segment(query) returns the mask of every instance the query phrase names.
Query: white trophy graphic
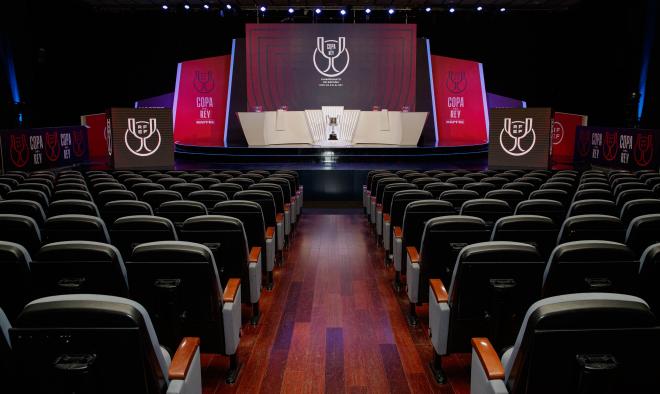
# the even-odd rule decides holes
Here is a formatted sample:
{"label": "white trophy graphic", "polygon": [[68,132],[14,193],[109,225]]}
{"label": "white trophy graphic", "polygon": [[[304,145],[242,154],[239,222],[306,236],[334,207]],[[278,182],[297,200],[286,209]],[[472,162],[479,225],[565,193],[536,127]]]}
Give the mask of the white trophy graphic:
{"label": "white trophy graphic", "polygon": [[128,127],[125,134],[125,145],[130,152],[137,156],[144,157],[152,155],[159,149],[161,142],[161,136],[156,123],[156,118],[151,118],[147,121],[138,121],[134,118],[128,118]]}
{"label": "white trophy graphic", "polygon": [[[345,37],[339,37],[338,40],[327,40],[323,37],[317,37],[317,43],[313,58],[314,66],[321,75],[331,78],[337,77],[344,73],[348,67],[350,59],[348,49],[346,48]],[[345,61],[341,69],[337,69],[339,61]]]}
{"label": "white trophy graphic", "polygon": [[[500,134],[499,141],[504,152],[512,156],[524,156],[532,150],[536,141],[536,136],[533,127],[533,118],[527,118],[523,121],[514,121],[510,118],[504,118],[504,126]],[[528,139],[531,138],[531,144],[523,143],[523,141]],[[508,139],[507,143],[506,145],[504,139]]]}

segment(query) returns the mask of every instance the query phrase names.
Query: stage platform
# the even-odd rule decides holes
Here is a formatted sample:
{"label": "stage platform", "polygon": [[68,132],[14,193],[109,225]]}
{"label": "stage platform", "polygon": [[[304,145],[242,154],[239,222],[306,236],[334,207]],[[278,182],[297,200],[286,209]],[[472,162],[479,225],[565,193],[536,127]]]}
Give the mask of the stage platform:
{"label": "stage platform", "polygon": [[487,167],[487,145],[455,147],[406,147],[368,148],[358,147],[336,148],[250,147],[237,147],[231,148],[186,146],[176,144],[176,168],[183,170],[206,169],[236,169],[240,170],[255,169],[290,169],[298,171],[305,189],[305,205],[316,206],[345,206],[351,203],[361,203],[362,187],[368,171],[375,169],[415,169],[419,170],[440,169],[468,169],[481,170]]}

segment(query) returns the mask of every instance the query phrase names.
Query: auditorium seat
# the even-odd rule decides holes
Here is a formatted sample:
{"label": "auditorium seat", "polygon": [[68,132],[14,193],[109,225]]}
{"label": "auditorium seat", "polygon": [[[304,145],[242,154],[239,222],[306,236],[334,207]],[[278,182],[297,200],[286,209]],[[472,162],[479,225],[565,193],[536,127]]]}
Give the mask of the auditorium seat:
{"label": "auditorium seat", "polygon": [[441,357],[453,353],[466,353],[470,348],[471,338],[477,336],[489,336],[496,349],[503,349],[513,344],[526,310],[539,298],[545,262],[534,246],[515,242],[497,241],[478,243],[464,247],[457,258],[451,281],[448,285],[436,276],[428,276],[428,281],[420,282],[420,288],[425,288],[424,294],[429,300],[429,329],[434,351],[434,358],[432,364],[433,375],[439,383],[444,383],[446,379],[441,364]]}
{"label": "auditorium seat", "polygon": [[67,214],[48,218],[44,225],[44,238],[43,243],[46,244],[63,241],[91,241],[110,244],[110,238],[103,220],[98,217],[78,214]]}
{"label": "auditorium seat", "polygon": [[[29,253],[22,245],[12,242],[0,241],[0,278],[3,278],[0,288],[0,310],[4,311],[9,321],[14,321],[25,305],[32,300],[32,288],[30,267],[31,263],[31,258]],[[6,224],[0,217],[0,226]]]}
{"label": "auditorium seat", "polygon": [[582,183],[578,186],[577,191],[588,190],[604,190],[611,191],[611,188],[609,184],[606,180],[599,180],[591,179],[586,182]]}
{"label": "auditorium seat", "polygon": [[436,180],[436,182],[428,184],[424,186],[423,190],[428,191],[431,193],[434,199],[438,199],[442,192],[450,190],[456,190],[457,186],[456,185],[444,182],[440,182]]}
{"label": "auditorium seat", "polygon": [[270,227],[266,228],[263,212],[260,204],[256,202],[247,200],[241,200],[238,194],[243,193],[250,193],[250,191],[247,191],[238,193],[235,200],[220,202],[212,209],[212,214],[234,217],[242,222],[246,235],[249,248],[256,247],[260,247],[265,253],[265,271],[267,275],[266,288],[271,291],[273,287],[273,272],[275,261],[275,245],[274,241],[275,231],[275,227]]}
{"label": "auditorium seat", "polygon": [[42,205],[34,201],[28,200],[18,200],[0,200],[0,214],[9,214],[27,216],[35,221],[38,230],[43,228],[46,218]]}
{"label": "auditorium seat", "polygon": [[33,201],[39,204],[46,213],[49,204],[49,200],[48,196],[44,193],[40,191],[32,190],[13,190],[6,195],[6,200],[26,200]]}
{"label": "auditorium seat", "polygon": [[531,192],[537,189],[536,186],[530,183],[526,182],[510,182],[508,183],[503,185],[501,189],[508,190],[517,190],[522,192],[526,199],[530,194]]}
{"label": "auditorium seat", "polygon": [[100,215],[96,205],[91,201],[71,199],[52,201],[49,207],[48,216],[50,217],[69,214],[76,214],[100,217]]}
{"label": "auditorium seat", "polygon": [[641,256],[648,247],[656,243],[660,243],[660,214],[656,213],[638,216],[631,220],[626,233],[625,244],[631,248],[635,252],[637,256]]}
{"label": "auditorium seat", "polygon": [[559,245],[552,252],[545,269],[542,292],[544,297],[581,292],[607,292],[631,294],[637,294],[637,273],[639,265],[639,261],[632,250],[623,244],[609,241],[597,240],[567,242]]}
{"label": "auditorium seat", "polygon": [[203,177],[201,178],[194,179],[194,180],[190,183],[199,185],[203,187],[203,189],[209,189],[209,187],[215,184],[221,183],[221,181],[217,179],[213,178]]}
{"label": "auditorium seat", "polygon": [[458,176],[447,179],[446,183],[450,183],[455,185],[460,189],[461,189],[466,185],[470,183],[474,183],[475,181],[474,179],[463,176]]}
{"label": "auditorium seat", "polygon": [[403,178],[395,177],[387,177],[379,180],[376,186],[375,192],[372,193],[371,204],[370,213],[371,211],[370,219],[371,223],[377,227],[382,221],[382,205],[384,192],[386,187],[391,184],[408,183]]}
{"label": "auditorium seat", "polygon": [[527,175],[522,177],[521,177],[514,180],[514,182],[520,182],[529,183],[533,185],[538,189],[546,180],[544,178],[540,177],[536,177],[532,175]]}
{"label": "auditorium seat", "polygon": [[[299,190],[298,176],[296,173],[287,171],[277,171],[273,174],[268,176],[269,179],[274,177],[286,179],[289,183],[289,188],[291,192],[291,206],[293,210],[292,223],[297,223],[297,218],[300,213],[301,204],[302,200],[302,190]],[[254,183],[258,182],[256,179]],[[299,196],[301,197],[299,200]]]}
{"label": "auditorium seat", "polygon": [[384,249],[389,250],[390,249],[391,217],[391,213],[392,201],[395,193],[402,190],[415,190],[419,188],[411,183],[394,183],[386,186],[383,195],[381,206],[381,212],[377,220],[377,236],[382,238]]}
{"label": "auditorium seat", "polygon": [[161,204],[168,201],[174,201],[183,200],[181,193],[175,191],[169,190],[155,190],[146,192],[142,197],[141,200],[147,203],[151,206],[155,212]]}
{"label": "auditorium seat", "polygon": [[511,215],[514,212],[506,201],[481,198],[467,201],[461,206],[460,214],[463,215],[477,217],[483,219],[486,224],[487,228],[491,229],[494,223],[500,218]]}
{"label": "auditorium seat", "polygon": [[145,243],[160,241],[177,241],[178,239],[175,227],[171,220],[164,217],[145,215],[136,215],[132,216],[126,216],[118,218],[111,226],[110,233],[113,245],[116,246],[125,261],[129,258],[135,246]]}
{"label": "auditorium seat", "polygon": [[43,246],[34,254],[31,269],[34,293],[36,297],[65,294],[103,294],[128,297],[128,284],[123,260],[119,252],[114,246],[102,243],[86,241],[66,241],[51,243]]}
{"label": "auditorium seat", "polygon": [[26,176],[26,173],[8,172],[7,172],[1,176],[4,178],[9,179],[16,181],[16,184],[21,183],[25,180]]}
{"label": "auditorium seat", "polygon": [[473,183],[469,183],[463,186],[464,191],[465,190],[471,190],[477,192],[481,198],[485,197],[485,195],[489,192],[497,189],[495,185],[489,183],[483,182],[475,182]]}
{"label": "auditorium seat", "polygon": [[101,210],[102,217],[108,225],[111,225],[120,217],[136,215],[153,215],[153,211],[150,205],[143,201],[125,200],[119,200],[106,203]]}
{"label": "auditorium seat", "polygon": [[501,218],[494,224],[490,239],[492,241],[506,241],[519,242],[535,246],[546,262],[555,246],[558,234],[558,228],[550,218],[544,216],[532,215],[515,215]]}
{"label": "auditorium seat", "polygon": [[257,183],[266,177],[270,175],[270,174],[266,176],[260,174],[249,172],[248,173],[242,174],[241,177],[251,179],[256,183]]}
{"label": "auditorium seat", "polygon": [[215,173],[208,176],[209,178],[216,179],[222,182],[223,183],[232,178],[233,177],[229,174],[219,173]]}
{"label": "auditorium seat", "polygon": [[7,197],[6,196],[12,189],[9,185],[3,184],[0,183],[0,199],[3,198]]}
{"label": "auditorium seat", "polygon": [[530,193],[529,198],[530,200],[541,199],[558,201],[565,207],[569,206],[571,201],[571,196],[568,192],[564,190],[554,189],[539,189],[541,190],[536,190]]}
{"label": "auditorium seat", "polygon": [[[646,187],[645,183],[640,182],[638,178],[631,176],[632,177],[620,178],[614,179],[610,181],[611,188],[617,195],[617,190],[623,186],[621,185],[631,185],[630,187],[624,189],[624,190],[635,189],[645,189]],[[634,185],[639,187],[631,187]]]}
{"label": "auditorium seat", "polygon": [[106,190],[98,193],[95,199],[98,207],[104,207],[108,203],[114,201],[138,200],[137,196],[134,192],[126,190]]}
{"label": "auditorium seat", "polygon": [[[420,200],[431,200],[432,196],[431,192],[414,189],[398,191],[392,196],[392,202],[390,206],[390,215],[389,220],[384,220],[384,227],[389,229],[389,234],[383,237],[388,237],[387,244],[384,240],[384,245],[390,246],[386,249],[385,257],[386,265],[390,254],[397,272],[400,272],[403,265],[403,252],[401,248],[402,236],[403,232],[401,228],[404,220],[405,211],[409,203]],[[400,248],[396,251],[394,250]]]}
{"label": "auditorium seat", "polygon": [[243,302],[252,303],[252,315],[251,324],[256,325],[260,317],[259,302],[261,291],[262,269],[262,250],[258,247],[253,247],[248,251],[247,239],[242,222],[236,218],[218,215],[209,215],[192,218],[185,221],[181,231],[181,240],[199,243],[207,246],[213,253],[222,283],[226,286],[230,278],[239,278],[249,291],[248,296],[243,298]]}
{"label": "auditorium seat", "polygon": [[54,192],[52,197],[52,201],[64,200],[68,200],[72,199],[79,200],[94,201],[90,193],[86,191],[82,190],[59,190]]}
{"label": "auditorium seat", "polygon": [[142,177],[131,177],[133,178],[128,178],[122,181],[123,184],[130,190],[134,187],[139,184],[154,184],[158,185],[158,184],[146,178]]}
{"label": "auditorium seat", "polygon": [[21,183],[13,190],[20,191],[24,190],[28,191],[32,191],[32,190],[41,192],[50,200],[52,197],[52,189],[45,185],[38,183],[31,183],[27,182],[25,183]]}
{"label": "auditorium seat", "polygon": [[170,219],[177,229],[180,229],[184,221],[192,217],[207,215],[208,213],[206,206],[200,202],[184,200],[177,200],[175,201],[168,201],[164,202],[157,208],[156,213],[157,216],[164,217]]}
{"label": "auditorium seat", "polygon": [[619,216],[619,211],[613,201],[604,199],[584,199],[582,200],[574,201],[570,206],[566,217],[571,217],[580,215],[595,214],[613,216]]}
{"label": "auditorium seat", "polygon": [[416,178],[410,183],[414,185],[418,188],[423,190],[425,186],[429,184],[436,183],[437,179],[436,178],[425,176],[427,177]]}
{"label": "auditorium seat", "polygon": [[250,170],[249,173],[255,173],[263,176],[264,177],[268,177],[270,174],[271,173],[267,170]]}
{"label": "auditorium seat", "polygon": [[485,177],[489,176],[481,172],[472,172],[465,174],[465,176],[466,177],[473,179],[476,183],[482,182],[482,179],[487,178]]}
{"label": "auditorium seat", "polygon": [[47,392],[57,393],[88,392],[110,393],[115,392],[155,394],[164,393],[191,393],[198,394],[202,392],[199,338],[184,338],[172,359],[168,350],[160,346],[148,313],[142,306],[128,299],[109,296],[84,294],[49,297],[33,301],[26,307],[10,332],[13,356],[17,368],[21,391],[28,393]]}
{"label": "auditorium seat", "polygon": [[[180,184],[175,184],[170,186],[168,190],[174,191],[181,194],[181,195],[186,200],[190,193],[204,190],[204,187],[202,185],[194,183],[182,183]],[[198,179],[203,179],[202,177]]]}
{"label": "auditorium seat", "polygon": [[220,191],[214,190],[203,190],[199,191],[195,191],[188,194],[187,199],[191,201],[195,201],[200,202],[206,206],[207,210],[211,210],[218,202],[225,201],[229,199],[226,193]]}
{"label": "auditorium seat", "polygon": [[416,304],[427,301],[427,284],[429,279],[436,278],[442,279],[444,283],[450,283],[456,259],[460,252],[465,246],[475,243],[487,241],[490,236],[485,223],[482,219],[469,216],[450,215],[432,218],[427,221],[423,234],[420,250],[411,245],[406,248],[406,271],[407,291],[410,307],[408,319],[410,325],[417,326]]}
{"label": "auditorium seat", "polygon": [[505,178],[496,175],[492,176],[489,176],[482,179],[481,182],[489,183],[495,185],[497,189],[501,189],[503,185],[509,182],[509,180]]}
{"label": "auditorium seat", "polygon": [[421,172],[417,171],[412,171],[414,172],[408,172],[401,176],[400,176],[404,181],[408,183],[412,183],[414,180],[427,177],[427,175]]}
{"label": "auditorium seat", "polygon": [[228,174],[232,176],[233,177],[239,177],[242,173],[241,171],[237,170],[224,170],[219,173],[226,174]]}
{"label": "auditorium seat", "polygon": [[225,183],[236,184],[241,186],[244,190],[248,188],[249,188],[249,186],[256,183],[254,180],[247,178],[239,177],[235,177],[227,180]]}
{"label": "auditorium seat", "polygon": [[132,298],[144,306],[152,317],[156,332],[163,343],[171,347],[187,336],[195,336],[200,338],[201,350],[206,353],[221,354],[231,356],[232,369],[237,366],[237,348],[239,341],[241,322],[241,279],[235,278],[228,280],[224,297],[212,251],[203,245],[179,241],[161,241],[142,244],[136,247],[126,263]]}
{"label": "auditorium seat", "polygon": [[[271,176],[271,177],[263,179],[259,184],[270,184],[279,186],[282,192],[283,200],[284,212],[283,210],[284,218],[284,224],[285,234],[287,237],[291,234],[293,219],[293,214],[290,209],[291,205],[291,191],[289,186],[289,182],[285,179]],[[248,186],[246,189],[250,188]]]}
{"label": "auditorium seat", "polygon": [[157,182],[156,183],[161,179],[172,178],[171,176],[167,174],[157,173],[152,173],[154,174],[146,175],[146,178],[153,182]]}
{"label": "auditorium seat", "polygon": [[[284,205],[284,199],[281,187],[279,185],[266,183],[260,183],[250,186],[249,191],[261,191],[269,193],[270,197],[263,193],[251,194],[253,193],[243,193],[239,195],[243,200],[254,201],[260,203],[267,227],[275,226],[277,237],[277,250],[282,251],[285,245],[286,235]],[[273,224],[273,217],[271,213],[272,207],[269,202],[271,198],[275,206],[275,224]]]}
{"label": "auditorium seat", "polygon": [[186,171],[178,170],[169,170],[165,172],[165,173],[173,177],[177,177],[183,174],[184,174],[188,173]]}
{"label": "auditorium seat", "polygon": [[243,187],[241,185],[230,183],[219,183],[221,184],[216,184],[209,187],[209,190],[215,190],[223,192],[230,198],[228,199],[232,199],[234,194],[239,191],[243,190]]}
{"label": "auditorium seat", "polygon": [[108,190],[126,190],[126,186],[120,183],[116,182],[109,182],[105,181],[107,182],[103,182],[92,184],[91,187],[92,191],[94,195],[98,195],[100,192]]}
{"label": "auditorium seat", "polygon": [[454,207],[457,213],[459,213],[462,206],[466,201],[472,200],[480,198],[479,194],[475,191],[471,190],[465,190],[459,189],[457,190],[449,190],[441,193],[439,199],[441,200],[450,202]]}
{"label": "auditorium seat", "polygon": [[660,383],[655,356],[660,350],[660,328],[657,320],[644,301],[636,297],[617,294],[594,293],[565,295],[543,299],[533,304],[526,313],[514,345],[499,358],[496,348],[484,337],[472,338],[470,392],[474,394],[495,393],[549,394],[562,393],[655,393]]}
{"label": "auditorium seat", "polygon": [[484,197],[488,199],[495,199],[507,202],[511,209],[515,209],[519,202],[524,200],[525,198],[524,194],[520,190],[504,189],[498,189],[487,192]]}
{"label": "auditorium seat", "polygon": [[367,176],[367,180],[365,185],[363,185],[363,205],[365,209],[365,212],[368,216],[370,212],[370,204],[372,192],[375,193],[375,187],[377,179],[390,176],[396,176],[389,171],[375,170],[369,172]]}
{"label": "auditorium seat", "polygon": [[165,188],[163,185],[151,182],[147,183],[138,183],[133,185],[129,187],[130,191],[134,192],[139,199],[143,199],[142,198],[146,192],[152,191],[165,190]]}
{"label": "auditorium seat", "polygon": [[569,217],[564,221],[559,234],[557,244],[560,244],[573,241],[590,240],[603,240],[622,243],[624,242],[626,229],[621,221],[618,217],[595,214],[588,214]]}
{"label": "auditorium seat", "polygon": [[215,172],[212,170],[196,170],[192,172],[195,174],[201,175],[203,177],[207,177]]}
{"label": "auditorium seat", "polygon": [[3,184],[8,186],[12,189],[13,189],[19,185],[19,181],[15,179],[4,176],[0,176],[0,184]]}
{"label": "auditorium seat", "polygon": [[638,189],[648,189],[650,190],[646,184],[641,182],[624,182],[626,183],[622,183],[618,184],[615,188],[613,185],[613,192],[615,196],[617,196],[622,192],[627,190]]}
{"label": "auditorium seat", "polygon": [[177,175],[178,178],[186,180],[186,182],[191,182],[195,179],[201,178],[204,177],[200,174],[190,173],[185,173]]}
{"label": "auditorium seat", "polygon": [[187,183],[185,180],[171,176],[166,178],[162,178],[156,181],[156,183],[162,185],[167,189],[169,189],[172,185],[179,184],[183,184]]}
{"label": "auditorium seat", "polygon": [[577,201],[590,199],[609,200],[614,201],[614,197],[612,193],[608,190],[602,189],[584,189],[576,192],[573,198],[573,201]]}
{"label": "auditorium seat", "polygon": [[653,192],[647,189],[630,189],[625,191],[620,192],[616,197],[616,204],[619,209],[623,208],[624,205],[629,201],[640,199],[649,199],[658,198]]}
{"label": "auditorium seat", "polygon": [[561,226],[566,214],[566,209],[563,204],[555,200],[537,199],[532,200],[525,200],[520,202],[516,207],[514,214],[517,215],[536,215],[548,217],[553,220],[553,221],[557,227]]}
{"label": "auditorium seat", "polygon": [[656,174],[653,174],[653,176],[648,177],[644,179],[644,182],[648,189],[653,189],[656,185],[660,184],[660,175]]}
{"label": "auditorium seat", "polygon": [[629,201],[622,206],[619,216],[624,225],[627,228],[631,221],[638,216],[649,214],[660,214],[660,199],[638,199]]}
{"label": "auditorium seat", "polygon": [[445,172],[434,175],[433,177],[439,180],[440,182],[447,183],[448,179],[454,178],[459,176],[455,173],[451,172]]}

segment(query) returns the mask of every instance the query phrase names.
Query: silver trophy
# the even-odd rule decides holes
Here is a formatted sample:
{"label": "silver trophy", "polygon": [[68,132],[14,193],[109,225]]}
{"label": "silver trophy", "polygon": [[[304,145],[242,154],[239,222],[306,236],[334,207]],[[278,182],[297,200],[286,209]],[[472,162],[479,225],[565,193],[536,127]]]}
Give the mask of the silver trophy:
{"label": "silver trophy", "polygon": [[338,126],[339,116],[331,116],[327,115],[326,117],[330,128],[330,134],[328,140],[338,140],[337,134],[336,133],[336,129]]}

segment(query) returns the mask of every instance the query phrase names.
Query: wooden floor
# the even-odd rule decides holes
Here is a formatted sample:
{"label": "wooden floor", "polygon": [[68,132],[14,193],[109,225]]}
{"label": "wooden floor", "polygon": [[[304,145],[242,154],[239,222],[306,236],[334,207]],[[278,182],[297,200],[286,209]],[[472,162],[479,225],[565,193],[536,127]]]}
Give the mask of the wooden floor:
{"label": "wooden floor", "polygon": [[450,383],[441,386],[435,383],[427,366],[434,352],[427,334],[428,308],[419,308],[420,327],[412,329],[406,324],[405,313],[408,304],[404,292],[396,296],[390,284],[393,277],[393,269],[384,267],[382,250],[377,247],[361,210],[337,211],[341,214],[330,214],[329,210],[306,210],[298,224],[296,236],[285,258],[284,266],[276,268],[274,291],[262,293],[261,302],[263,316],[258,325],[252,328],[246,320],[250,310],[244,309],[243,333],[238,351],[242,366],[237,382],[231,386],[223,383],[228,364],[226,356],[202,355],[204,393],[425,393],[469,393],[469,354],[451,355],[442,361]]}

